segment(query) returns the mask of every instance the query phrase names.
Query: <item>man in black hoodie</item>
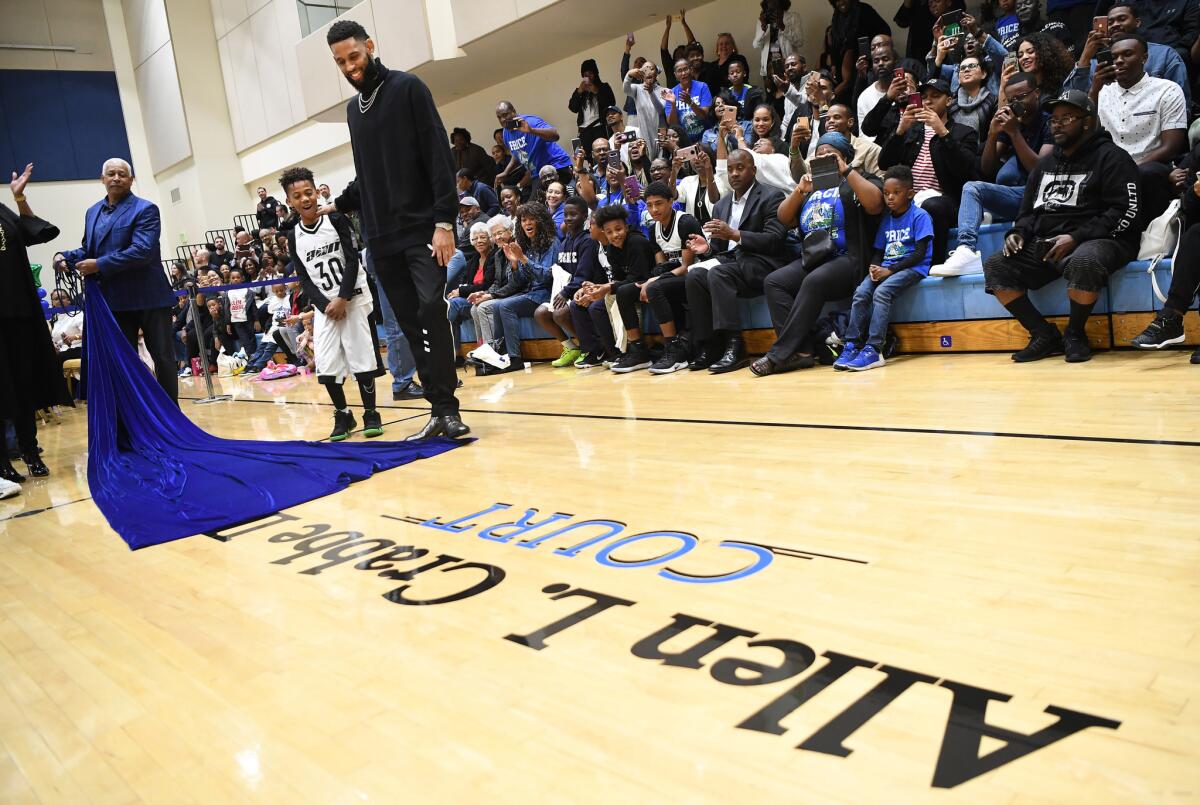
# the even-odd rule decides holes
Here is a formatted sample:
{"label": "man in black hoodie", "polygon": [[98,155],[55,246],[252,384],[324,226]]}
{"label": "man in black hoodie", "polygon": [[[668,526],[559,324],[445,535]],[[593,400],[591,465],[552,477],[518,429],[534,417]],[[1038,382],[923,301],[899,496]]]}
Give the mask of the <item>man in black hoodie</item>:
{"label": "man in black hoodie", "polygon": [[334,203],[339,211],[361,210],[362,227],[383,289],[414,352],[419,375],[433,412],[427,425],[409,439],[423,439],[440,435],[461,438],[470,432],[459,416],[453,341],[445,302],[446,266],[455,250],[454,223],[458,210],[454,164],[446,133],[428,87],[413,74],[387,68],[375,57],[375,44],[359,23],[343,19],[332,26],[326,37],[336,64],[359,94],[346,107],[357,180],[354,193],[343,193]]}
{"label": "man in black hoodie", "polygon": [[[1132,158],[1099,127],[1094,104],[1086,94],[1072,89],[1045,106],[1051,114],[1050,127],[1055,146],[1051,153],[1039,158],[1027,182],[1018,218],[1005,240],[1004,250],[986,259],[984,266],[986,290],[997,298],[1031,335],[1029,344],[1011,357],[1017,362],[1035,361],[1063,351],[1067,362],[1084,362],[1092,357],[1084,326],[1110,274],[1135,257],[1138,245],[1138,169]],[[1046,321],[1025,293],[1042,287],[1061,276],[1067,279],[1071,318],[1062,337],[1054,325]]]}

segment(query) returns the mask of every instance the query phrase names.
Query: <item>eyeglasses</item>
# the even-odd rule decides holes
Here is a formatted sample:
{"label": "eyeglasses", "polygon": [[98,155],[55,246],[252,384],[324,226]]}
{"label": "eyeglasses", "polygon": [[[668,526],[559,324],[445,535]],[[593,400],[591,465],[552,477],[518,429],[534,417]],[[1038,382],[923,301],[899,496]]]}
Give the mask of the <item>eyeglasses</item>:
{"label": "eyeglasses", "polygon": [[981,65],[977,63],[971,63],[967,64],[960,64],[957,71],[961,72],[969,70],[977,70],[981,69]]}
{"label": "eyeglasses", "polygon": [[1010,103],[1014,101],[1023,101],[1027,98],[1034,94],[1037,91],[1033,89],[1029,89],[1023,93],[1016,95],[1016,94],[1007,96]]}
{"label": "eyeglasses", "polygon": [[1076,115],[1070,115],[1056,118],[1052,116],[1049,121],[1049,126],[1052,128],[1060,128],[1071,125],[1080,120],[1084,116]]}

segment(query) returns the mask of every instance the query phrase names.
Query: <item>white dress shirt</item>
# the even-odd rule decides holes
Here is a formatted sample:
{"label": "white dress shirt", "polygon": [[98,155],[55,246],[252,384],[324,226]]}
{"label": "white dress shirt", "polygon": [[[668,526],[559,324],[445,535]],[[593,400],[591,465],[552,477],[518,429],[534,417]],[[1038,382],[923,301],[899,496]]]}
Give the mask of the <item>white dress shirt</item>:
{"label": "white dress shirt", "polygon": [[1101,124],[1110,134],[1115,142],[1136,160],[1160,146],[1162,131],[1177,129],[1187,130],[1187,109],[1182,90],[1175,82],[1147,75],[1127,89],[1114,82],[1101,87],[1098,98],[1098,114]]}
{"label": "white dress shirt", "polygon": [[[756,185],[756,183],[751,185],[739,199],[735,193],[732,199],[730,219],[727,223],[732,229],[736,230],[740,229],[741,220],[748,197]],[[728,243],[726,251],[731,251],[738,246],[738,242],[731,240]]]}

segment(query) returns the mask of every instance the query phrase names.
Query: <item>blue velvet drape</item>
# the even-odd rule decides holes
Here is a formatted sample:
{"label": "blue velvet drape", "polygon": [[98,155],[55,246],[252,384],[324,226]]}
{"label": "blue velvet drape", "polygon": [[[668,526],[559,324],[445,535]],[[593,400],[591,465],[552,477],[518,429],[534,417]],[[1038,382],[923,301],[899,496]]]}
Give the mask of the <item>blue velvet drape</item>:
{"label": "blue velvet drape", "polygon": [[210,435],[191,422],[167,396],[119,330],[97,282],[89,278],[85,298],[89,446],[88,477],[92,498],[113,529],[134,549],[217,530],[264,517],[289,507],[336,492],[377,472],[441,454],[465,443],[443,438],[411,443],[374,441],[337,443],[294,441],[269,442],[221,439]]}

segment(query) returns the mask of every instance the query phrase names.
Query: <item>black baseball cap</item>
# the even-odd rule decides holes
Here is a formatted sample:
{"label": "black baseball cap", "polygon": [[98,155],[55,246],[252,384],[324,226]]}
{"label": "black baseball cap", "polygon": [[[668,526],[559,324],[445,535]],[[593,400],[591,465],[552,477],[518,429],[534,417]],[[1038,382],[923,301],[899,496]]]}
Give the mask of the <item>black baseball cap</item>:
{"label": "black baseball cap", "polygon": [[1096,107],[1089,95],[1079,90],[1067,90],[1058,97],[1044,104],[1044,108],[1051,111],[1056,105],[1064,104],[1073,106],[1084,112],[1087,116],[1091,117],[1096,115]]}
{"label": "black baseball cap", "polygon": [[624,114],[623,110],[621,107],[614,105],[609,105],[604,111],[605,116],[614,113],[620,114]]}
{"label": "black baseball cap", "polygon": [[946,80],[937,78],[927,80],[920,85],[919,91],[923,92],[926,90],[934,90],[948,96],[953,94],[950,85]]}

